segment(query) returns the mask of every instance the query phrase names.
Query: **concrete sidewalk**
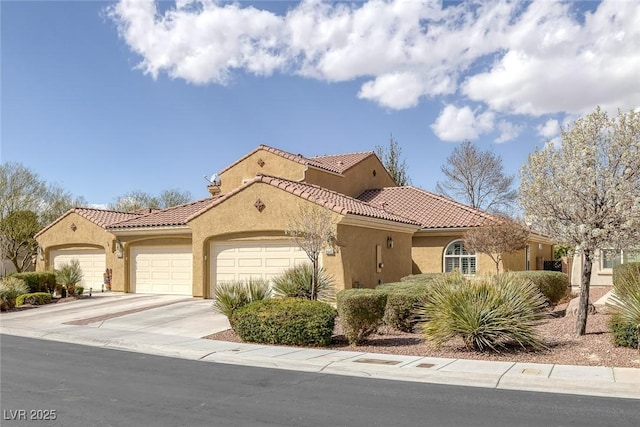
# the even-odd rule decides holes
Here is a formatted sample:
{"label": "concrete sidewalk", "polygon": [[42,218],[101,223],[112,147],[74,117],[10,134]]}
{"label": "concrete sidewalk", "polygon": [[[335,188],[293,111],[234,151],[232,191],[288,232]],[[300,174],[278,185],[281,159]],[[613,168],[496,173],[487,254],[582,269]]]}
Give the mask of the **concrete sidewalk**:
{"label": "concrete sidewalk", "polygon": [[212,314],[210,301],[179,297],[139,295],[97,296],[89,300],[60,304],[12,313],[3,313],[0,317],[0,333],[28,337],[44,339],[202,361],[385,379],[467,386],[640,399],[640,369],[501,362],[393,355],[292,347],[259,345],[210,340],[199,338],[229,328],[225,317]]}

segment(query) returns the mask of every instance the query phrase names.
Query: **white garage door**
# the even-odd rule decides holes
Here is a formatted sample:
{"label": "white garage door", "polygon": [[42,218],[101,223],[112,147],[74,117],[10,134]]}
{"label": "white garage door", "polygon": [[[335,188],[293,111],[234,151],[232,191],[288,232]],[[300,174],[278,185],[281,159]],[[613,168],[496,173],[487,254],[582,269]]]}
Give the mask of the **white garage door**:
{"label": "white garage door", "polygon": [[103,275],[106,269],[106,258],[104,249],[70,249],[66,250],[55,250],[51,252],[51,264],[56,270],[63,264],[68,263],[73,259],[78,259],[84,277],[80,283],[88,292],[90,286],[96,289],[101,288],[104,279]]}
{"label": "white garage door", "polygon": [[143,247],[132,247],[130,256],[131,262],[131,292],[140,293],[172,294],[183,295],[192,295],[192,255],[191,246],[181,246]]}
{"label": "white garage door", "polygon": [[289,242],[260,241],[248,243],[213,243],[211,247],[211,269],[212,285],[221,281],[242,280],[250,278],[263,278],[268,280],[280,274],[286,269],[305,262],[309,262],[307,255],[297,246]]}

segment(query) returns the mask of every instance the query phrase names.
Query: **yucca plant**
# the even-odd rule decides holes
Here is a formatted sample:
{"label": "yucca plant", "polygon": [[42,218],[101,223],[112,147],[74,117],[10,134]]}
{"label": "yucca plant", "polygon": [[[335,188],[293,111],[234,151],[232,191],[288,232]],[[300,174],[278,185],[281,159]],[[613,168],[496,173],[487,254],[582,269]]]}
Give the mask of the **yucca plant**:
{"label": "yucca plant", "polygon": [[426,339],[439,346],[457,337],[461,337],[466,347],[478,351],[490,349],[498,352],[511,344],[538,349],[547,348],[535,332],[534,327],[538,322],[546,317],[546,298],[531,281],[507,273],[481,278],[468,279],[460,275],[450,275],[434,280],[430,291],[420,304],[417,310],[419,322],[418,327]]}
{"label": "yucca plant", "polygon": [[635,328],[638,338],[638,350],[640,353],[640,275],[635,274],[621,276],[613,284],[613,291],[606,304],[611,306],[618,316],[619,320]]}
{"label": "yucca plant", "polygon": [[12,276],[0,279],[0,307],[5,310],[11,309],[15,307],[16,298],[21,295],[31,292],[24,280]]}
{"label": "yucca plant", "polygon": [[[286,270],[278,276],[272,279],[273,285],[273,291],[276,297],[288,297],[312,300],[312,285],[313,269],[311,263],[303,263],[290,268]],[[324,302],[331,302],[335,300],[335,284],[334,280],[322,267],[319,271],[317,287],[317,299]]]}
{"label": "yucca plant", "polygon": [[214,301],[212,305],[215,311],[224,315],[228,318],[231,325],[233,328],[233,315],[235,311],[254,301],[269,299],[271,296],[269,282],[263,279],[251,278],[247,280],[241,280],[221,282],[216,285],[214,292]]}
{"label": "yucca plant", "polygon": [[75,287],[78,283],[82,281],[83,273],[78,259],[71,259],[69,263],[65,263],[61,265],[59,269],[56,270],[56,282],[66,288],[68,295],[75,295]]}

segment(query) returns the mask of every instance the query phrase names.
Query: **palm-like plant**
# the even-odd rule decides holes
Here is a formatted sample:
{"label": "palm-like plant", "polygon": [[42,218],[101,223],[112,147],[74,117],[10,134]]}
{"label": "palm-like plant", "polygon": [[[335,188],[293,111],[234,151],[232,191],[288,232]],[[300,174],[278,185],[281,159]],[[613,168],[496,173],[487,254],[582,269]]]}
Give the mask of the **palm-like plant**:
{"label": "palm-like plant", "polygon": [[26,294],[30,292],[29,288],[23,280],[15,277],[8,277],[6,278],[0,279],[0,306],[4,309],[12,309],[15,305],[16,298],[22,294]]}
{"label": "palm-like plant", "polygon": [[[288,297],[312,300],[312,288],[313,268],[310,263],[302,263],[286,270],[280,275],[272,279],[273,285],[273,292],[278,297]],[[321,268],[318,275],[318,282],[316,287],[318,300],[326,302],[331,302],[335,300],[335,284],[334,279]]]}
{"label": "palm-like plant", "polygon": [[640,353],[640,275],[634,274],[632,275],[625,275],[618,278],[613,284],[613,292],[607,302],[617,313],[622,321],[636,328],[638,339],[638,350]]}
{"label": "palm-like plant", "polygon": [[251,278],[247,280],[221,282],[216,285],[214,292],[214,301],[212,305],[215,311],[226,316],[233,328],[233,313],[251,302],[261,300],[268,299],[272,296],[268,281],[261,279]]}
{"label": "palm-like plant", "polygon": [[82,281],[83,273],[78,259],[71,259],[69,263],[65,263],[61,265],[59,269],[56,270],[56,282],[66,288],[69,295],[75,295],[75,287],[78,283]]}
{"label": "palm-like plant", "polygon": [[538,336],[533,328],[541,319],[545,318],[546,299],[536,286],[528,280],[509,274],[500,274],[493,276],[475,279],[468,279],[460,275],[454,275],[436,279],[427,295],[418,308],[419,328],[425,338],[439,346],[456,337],[462,337],[466,347],[479,351],[489,349],[496,351],[513,343],[522,347],[545,348],[544,344]]}

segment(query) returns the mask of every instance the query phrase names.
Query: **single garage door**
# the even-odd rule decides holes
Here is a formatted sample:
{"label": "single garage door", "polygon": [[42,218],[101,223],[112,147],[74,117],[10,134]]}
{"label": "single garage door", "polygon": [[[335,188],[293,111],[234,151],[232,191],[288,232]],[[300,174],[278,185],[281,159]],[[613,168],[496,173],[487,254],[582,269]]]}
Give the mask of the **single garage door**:
{"label": "single garage door", "polygon": [[269,280],[280,274],[286,269],[301,263],[309,262],[307,255],[297,246],[289,242],[259,241],[261,242],[225,243],[213,243],[211,247],[211,269],[212,285],[222,281],[242,280],[250,278],[262,278]]}
{"label": "single garage door", "polygon": [[51,252],[51,264],[57,270],[62,264],[69,263],[73,258],[78,260],[83,274],[83,278],[80,284],[88,291],[90,287],[97,289],[101,288],[104,279],[103,275],[106,269],[106,258],[104,249],[67,249],[63,250],[55,250]]}
{"label": "single garage door", "polygon": [[179,246],[137,247],[132,247],[130,255],[131,263],[131,292],[140,293],[170,294],[183,295],[192,295],[192,255],[191,246],[183,245]]}

